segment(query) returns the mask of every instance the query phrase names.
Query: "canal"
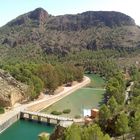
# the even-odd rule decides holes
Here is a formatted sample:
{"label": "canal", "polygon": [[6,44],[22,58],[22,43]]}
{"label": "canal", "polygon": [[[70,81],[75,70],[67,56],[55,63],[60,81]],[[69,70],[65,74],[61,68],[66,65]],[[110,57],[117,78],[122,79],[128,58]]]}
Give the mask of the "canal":
{"label": "canal", "polygon": [[[89,84],[85,87],[81,88],[69,95],[62,99],[50,106],[41,111],[42,113],[51,114],[51,113],[56,111],[60,113],[60,116],[76,118],[74,117],[79,116],[83,117],[83,111],[84,109],[88,109],[97,108],[97,109],[103,104],[103,100],[105,91],[105,84],[106,84],[104,79],[98,75],[96,74],[86,74],[86,76],[87,76],[91,79],[91,83]],[[64,110],[67,110],[68,108],[71,112],[68,114],[63,113]]]}
{"label": "canal", "polygon": [[11,126],[1,134],[0,135],[0,140],[12,140],[10,139],[15,140],[38,140],[38,134],[40,134],[42,132],[52,133],[54,129],[54,125],[49,125],[35,122],[23,120],[20,120],[18,121]]}

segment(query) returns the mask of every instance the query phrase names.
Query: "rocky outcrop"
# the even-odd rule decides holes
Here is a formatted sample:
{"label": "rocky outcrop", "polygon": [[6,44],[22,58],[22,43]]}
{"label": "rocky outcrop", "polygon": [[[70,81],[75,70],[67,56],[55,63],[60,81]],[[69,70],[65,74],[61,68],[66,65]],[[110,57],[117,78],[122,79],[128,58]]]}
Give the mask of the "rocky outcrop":
{"label": "rocky outcrop", "polygon": [[53,29],[63,31],[75,31],[92,27],[99,26],[99,25],[104,26],[112,27],[119,26],[127,25],[130,26],[135,25],[135,21],[130,17],[122,13],[113,11],[88,11],[80,14],[72,15],[53,16],[49,15],[48,12],[41,8],[40,8],[35,9],[35,10],[20,16],[15,19],[7,24],[9,26],[21,25],[25,25],[30,26],[30,24],[37,24],[38,22],[38,25],[46,25],[47,29]]}
{"label": "rocky outcrop", "polygon": [[28,88],[29,87],[17,81],[8,73],[2,70],[0,70],[0,106],[5,106],[3,107],[9,106],[13,106],[15,103],[20,102],[23,100],[24,100],[26,92],[27,92]]}
{"label": "rocky outcrop", "polygon": [[61,136],[63,135],[66,128],[63,127],[59,125],[55,127],[57,128],[55,130],[51,135],[49,140],[56,140],[63,137]]}
{"label": "rocky outcrop", "polygon": [[118,12],[111,11],[113,12],[105,11],[90,11],[75,15],[70,15],[58,16],[51,19],[49,21],[47,24],[48,26],[48,28],[54,29],[62,31],[66,30],[71,31],[75,31],[83,29],[85,29],[98,26],[106,26],[111,27],[127,25],[130,26],[135,25],[135,21],[130,17],[122,13]]}
{"label": "rocky outcrop", "polygon": [[38,8],[28,14],[28,16],[30,19],[39,21],[40,24],[45,24],[46,23],[48,18],[49,18],[49,16],[47,12],[46,10],[45,12],[45,10],[41,8]]}
{"label": "rocky outcrop", "polygon": [[34,25],[35,24],[37,26],[41,26],[45,25],[49,17],[49,14],[45,10],[41,8],[39,8],[35,9],[35,10],[20,16],[15,19],[7,24],[7,25],[11,27],[14,26],[26,25],[27,26],[30,24]]}

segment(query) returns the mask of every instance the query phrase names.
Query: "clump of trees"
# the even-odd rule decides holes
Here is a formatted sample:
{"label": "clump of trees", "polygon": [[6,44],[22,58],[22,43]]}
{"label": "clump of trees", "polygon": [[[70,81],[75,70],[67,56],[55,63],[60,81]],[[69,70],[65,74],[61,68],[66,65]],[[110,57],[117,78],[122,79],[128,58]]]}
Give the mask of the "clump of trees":
{"label": "clump of trees", "polygon": [[51,112],[51,114],[56,115],[61,115],[62,113],[67,114],[69,114],[71,111],[71,109],[65,109],[62,111],[56,111],[56,110]]}
{"label": "clump of trees", "polygon": [[106,100],[110,99],[112,96],[114,97],[119,104],[122,104],[124,102],[125,94],[125,89],[126,87],[123,75],[121,75],[123,74],[119,72],[117,73],[112,77],[109,78],[106,88],[106,93],[105,97],[106,95]]}
{"label": "clump of trees", "polygon": [[5,111],[3,107],[0,107],[0,114],[3,114]]}
{"label": "clump of trees", "polygon": [[66,109],[64,110],[63,111],[64,114],[69,114],[71,111],[71,109]]}
{"label": "clump of trees", "polygon": [[70,53],[64,57],[60,57],[58,60],[63,63],[69,62],[73,64],[83,66],[85,71],[89,71],[89,73],[93,73],[91,72],[97,73],[106,78],[107,79],[115,74],[119,69],[117,65],[114,60],[114,57],[116,57],[120,56],[120,53],[116,51],[105,49],[107,50],[90,51],[83,51],[75,53]]}
{"label": "clump of trees", "polygon": [[54,115],[61,115],[63,113],[60,111],[52,111],[51,114]]}
{"label": "clump of trees", "polygon": [[134,84],[128,96],[130,97],[126,100],[129,100],[129,102],[125,103],[124,100],[124,90],[126,90],[126,85],[130,85],[123,80],[124,78],[119,74],[114,75],[113,78],[109,79],[108,83],[107,84],[107,88],[106,93],[108,97],[106,101],[106,104],[102,105],[99,112],[99,124],[102,130],[110,135],[115,137],[118,136],[122,136],[122,139],[127,139],[127,136],[132,138],[132,137],[136,139],[134,140],[138,140],[140,136],[140,111],[140,89],[139,91],[140,85],[140,79],[139,74],[140,76],[140,71],[139,69],[135,67],[133,69],[132,66],[129,70],[129,71],[131,78],[129,81],[129,82],[133,81],[135,83]]}
{"label": "clump of trees", "polygon": [[129,117],[127,113],[125,112],[124,111],[124,107],[123,109],[122,105],[118,104],[115,98],[114,97],[113,95],[108,101],[106,105],[105,103],[100,109],[99,114],[99,124],[102,129],[102,131],[103,131],[111,135],[112,136],[118,136],[123,135],[129,132],[130,129],[129,124]]}
{"label": "clump of trees", "polygon": [[72,64],[56,64],[58,65],[44,64],[26,63],[19,63],[15,65],[4,65],[2,68],[9,72],[10,72],[11,75],[19,81],[20,81],[28,85],[29,85],[30,88],[27,95],[31,99],[37,98],[40,93],[43,89],[46,89],[49,94],[53,94],[56,88],[61,85],[67,83],[74,81],[78,81],[78,82],[82,81],[83,77],[83,72],[84,74],[82,67],[77,67]]}
{"label": "clump of trees", "polygon": [[140,137],[140,69],[134,66],[129,69],[129,70],[132,81],[133,79],[134,85],[130,93],[130,104],[127,105],[127,111],[129,114],[129,120],[131,129],[131,133],[135,136],[135,140],[138,140]]}
{"label": "clump of trees", "polygon": [[110,139],[109,135],[105,134],[104,135],[100,128],[97,124],[90,125],[88,126],[84,126],[82,127],[75,124],[72,125],[72,126],[66,129],[62,138],[58,140],[98,140],[96,139],[103,140],[110,140]]}

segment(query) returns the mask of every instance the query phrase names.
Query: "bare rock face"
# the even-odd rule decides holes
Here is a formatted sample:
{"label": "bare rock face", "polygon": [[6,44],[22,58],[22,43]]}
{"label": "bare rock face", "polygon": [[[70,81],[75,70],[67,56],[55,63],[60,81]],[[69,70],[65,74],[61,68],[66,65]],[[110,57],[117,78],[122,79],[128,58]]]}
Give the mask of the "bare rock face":
{"label": "bare rock face", "polygon": [[63,134],[65,130],[65,128],[59,125],[58,125],[55,130],[54,133],[51,134],[50,139],[51,140],[56,140],[62,137]]}
{"label": "bare rock face", "polygon": [[38,20],[40,24],[44,24],[47,20],[49,16],[47,12],[46,10],[45,12],[45,10],[41,8],[38,8],[33,11],[29,13],[28,17],[33,20]]}
{"label": "bare rock face", "polygon": [[48,21],[47,25],[49,28],[58,30],[63,31],[77,31],[83,29],[85,29],[98,26],[103,26],[112,27],[110,28],[117,26],[122,26],[124,25],[133,26],[131,25],[135,26],[135,21],[130,17],[122,13],[118,12],[110,11],[112,12],[106,11],[88,11],[83,13],[75,15],[69,15],[57,16]]}
{"label": "bare rock face", "polygon": [[40,27],[44,26],[47,21],[49,17],[49,15],[47,11],[46,11],[42,8],[39,8],[35,9],[35,10],[20,16],[15,19],[7,24],[7,25],[11,27],[14,26],[23,26],[21,25],[25,26],[29,26],[29,24],[38,26],[38,27],[42,26]]}
{"label": "bare rock face", "polygon": [[0,106],[5,106],[3,107],[9,106],[13,106],[15,103],[20,102],[25,99],[25,95],[28,89],[28,86],[25,85],[17,81],[10,75],[4,71],[2,70],[0,70]]}

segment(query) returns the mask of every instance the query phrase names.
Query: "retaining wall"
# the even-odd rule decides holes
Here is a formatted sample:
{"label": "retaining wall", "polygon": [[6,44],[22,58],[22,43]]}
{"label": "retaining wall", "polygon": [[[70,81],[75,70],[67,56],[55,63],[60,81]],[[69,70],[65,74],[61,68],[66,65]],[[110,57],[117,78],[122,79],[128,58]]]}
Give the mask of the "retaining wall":
{"label": "retaining wall", "polygon": [[20,113],[21,112],[17,113],[8,119],[3,122],[0,123],[0,133],[1,133],[9,127],[18,120],[20,119]]}

